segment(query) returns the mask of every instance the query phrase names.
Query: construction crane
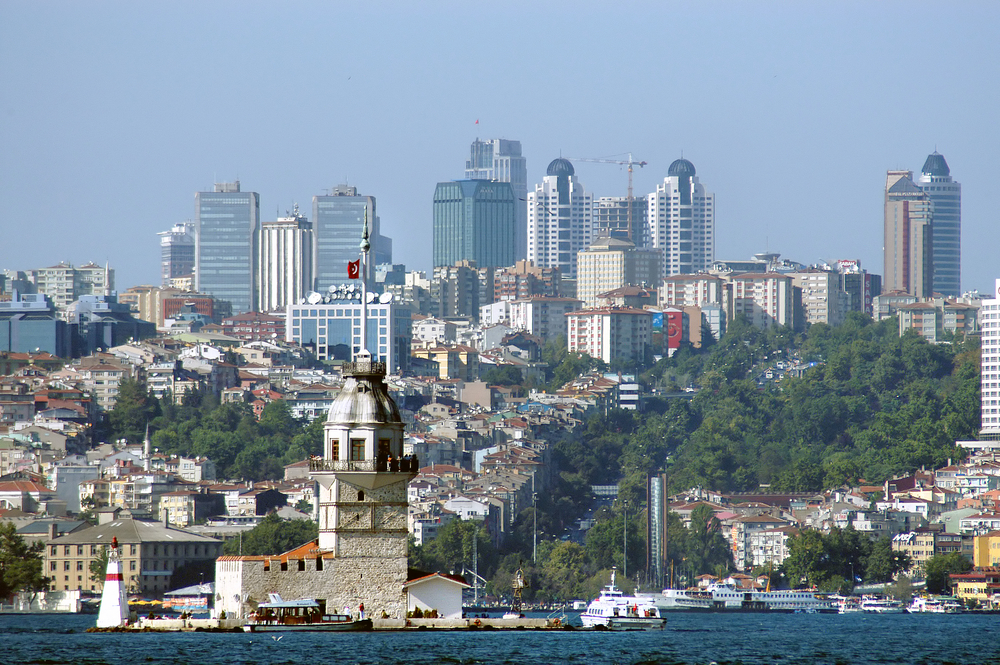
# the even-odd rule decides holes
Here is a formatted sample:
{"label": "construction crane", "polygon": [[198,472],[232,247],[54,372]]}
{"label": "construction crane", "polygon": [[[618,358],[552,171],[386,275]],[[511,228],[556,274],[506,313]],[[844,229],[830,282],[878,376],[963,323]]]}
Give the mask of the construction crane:
{"label": "construction crane", "polygon": [[630,241],[635,242],[633,234],[633,166],[644,167],[648,163],[645,161],[637,161],[633,159],[632,153],[627,153],[629,159],[625,160],[619,160],[603,158],[565,158],[572,161],[621,165],[627,166],[628,170],[627,213],[627,221],[628,233]]}

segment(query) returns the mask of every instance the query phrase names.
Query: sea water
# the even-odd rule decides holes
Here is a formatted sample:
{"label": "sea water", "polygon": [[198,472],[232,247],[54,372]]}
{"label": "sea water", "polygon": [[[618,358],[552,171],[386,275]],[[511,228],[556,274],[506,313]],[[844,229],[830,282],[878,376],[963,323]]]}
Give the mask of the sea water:
{"label": "sea water", "polygon": [[621,632],[565,631],[417,631],[361,633],[286,633],[281,635],[229,633],[85,633],[95,620],[94,615],[0,615],[0,664],[31,663],[127,664],[158,663],[309,664],[514,664],[537,663],[624,664],[828,664],[1000,664],[1000,615],[920,615],[710,614],[669,612],[667,627],[661,631]]}

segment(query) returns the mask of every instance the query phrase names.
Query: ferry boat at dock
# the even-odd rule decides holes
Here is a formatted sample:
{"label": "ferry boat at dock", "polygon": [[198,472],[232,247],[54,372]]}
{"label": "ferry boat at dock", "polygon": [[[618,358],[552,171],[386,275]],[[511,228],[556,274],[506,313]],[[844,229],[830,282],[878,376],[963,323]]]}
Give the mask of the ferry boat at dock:
{"label": "ferry boat at dock", "polygon": [[344,614],[326,614],[315,599],[306,599],[284,601],[279,594],[269,594],[270,602],[261,603],[243,627],[244,632],[304,632],[327,631],[372,631],[372,621],[368,619],[356,619],[352,616]]}
{"label": "ferry boat at dock", "polygon": [[580,616],[583,626],[587,628],[606,628],[614,630],[634,630],[663,629],[667,619],[661,617],[657,606],[645,598],[626,595],[615,586],[616,569],[612,568],[611,583],[602,590],[598,598],[592,601]]}
{"label": "ferry boat at dock", "polygon": [[703,588],[691,589],[664,589],[661,594],[647,597],[661,610],[778,612],[837,613],[839,607],[827,597],[811,591],[795,590],[761,590],[739,589],[734,584],[723,582],[714,582]]}

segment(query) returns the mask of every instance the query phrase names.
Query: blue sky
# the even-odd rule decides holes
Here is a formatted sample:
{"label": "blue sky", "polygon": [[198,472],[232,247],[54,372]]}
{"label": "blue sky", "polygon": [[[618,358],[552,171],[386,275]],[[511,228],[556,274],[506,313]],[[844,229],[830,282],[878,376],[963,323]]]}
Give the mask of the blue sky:
{"label": "blue sky", "polygon": [[[158,232],[194,216],[194,193],[239,177],[244,189],[260,192],[263,221],[298,204],[309,216],[312,196],[345,181],[376,197],[384,232],[395,238],[395,260],[424,271],[431,266],[431,202],[436,181],[460,178],[474,137],[520,139],[528,162],[529,185],[540,180],[549,161],[558,156],[605,157],[630,152],[649,165],[635,173],[635,192],[650,192],[681,153],[695,164],[702,182],[717,196],[717,258],[745,258],[766,248],[807,264],[824,259],[859,258],[870,271],[882,273],[882,209],[886,169],[920,169],[928,153],[939,149],[963,187],[963,288],[992,292],[997,266],[995,157],[999,154],[1000,3],[984,2],[622,2],[418,2],[0,2],[0,268],[31,269],[60,262],[111,261],[120,288],[158,281]],[[614,165],[578,164],[576,173],[594,195],[625,195],[628,174]]]}

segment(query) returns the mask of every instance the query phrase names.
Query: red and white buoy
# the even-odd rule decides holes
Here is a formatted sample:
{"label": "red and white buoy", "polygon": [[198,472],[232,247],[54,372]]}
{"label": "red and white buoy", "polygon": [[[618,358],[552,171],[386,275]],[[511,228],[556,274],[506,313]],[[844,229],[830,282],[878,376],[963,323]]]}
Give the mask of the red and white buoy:
{"label": "red and white buoy", "polygon": [[103,589],[102,598],[97,623],[97,628],[109,628],[127,625],[129,612],[117,537],[113,537],[111,544]]}

